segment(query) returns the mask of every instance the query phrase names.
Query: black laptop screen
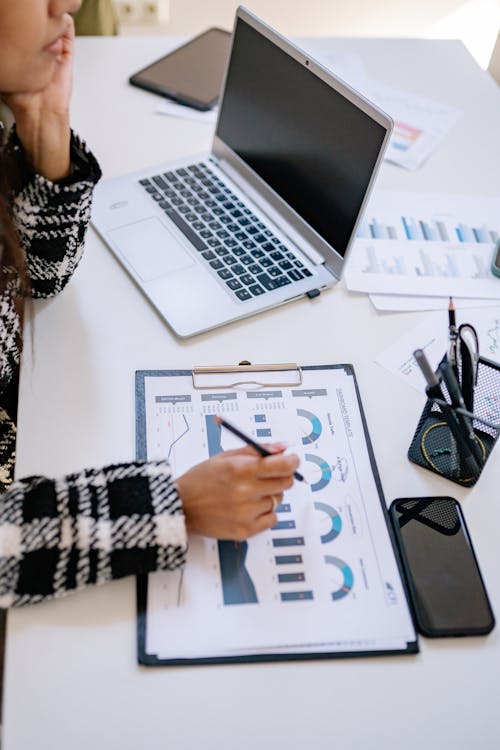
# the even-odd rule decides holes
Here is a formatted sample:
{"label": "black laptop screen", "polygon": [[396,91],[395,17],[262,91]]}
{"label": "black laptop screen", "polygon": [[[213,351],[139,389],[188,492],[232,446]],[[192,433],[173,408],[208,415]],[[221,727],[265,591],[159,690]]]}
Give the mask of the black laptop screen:
{"label": "black laptop screen", "polygon": [[216,135],[245,162],[325,240],[342,256],[345,252],[385,136],[386,129],[332,88],[242,20],[238,19]]}

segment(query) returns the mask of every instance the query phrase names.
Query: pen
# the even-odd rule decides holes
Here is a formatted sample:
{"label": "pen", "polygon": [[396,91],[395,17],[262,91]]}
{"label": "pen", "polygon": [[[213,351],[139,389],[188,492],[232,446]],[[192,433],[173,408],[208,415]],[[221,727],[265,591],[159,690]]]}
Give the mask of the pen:
{"label": "pen", "polygon": [[[429,397],[439,400],[443,416],[449,427],[455,442],[466,468],[473,474],[477,474],[479,470],[474,456],[469,448],[466,437],[468,429],[464,435],[464,427],[458,424],[452,409],[446,402],[440,386],[440,381],[436,374],[431,367],[422,349],[418,349],[414,351],[415,359],[421,370],[426,380],[427,384],[426,392]],[[446,364],[447,369],[452,372],[449,364]],[[442,373],[441,364],[438,370]],[[447,387],[449,382],[445,380]]]}
{"label": "pen", "polygon": [[423,350],[419,348],[412,353],[426,380],[427,384],[426,393],[432,398],[437,398],[445,401],[440,385],[440,381],[429,363]]}
{"label": "pen", "polygon": [[457,338],[458,334],[456,326],[455,308],[452,297],[450,295],[449,300],[448,314],[449,326],[449,345],[448,360],[453,369],[456,378],[458,378],[457,353]]}
{"label": "pen", "polygon": [[[479,469],[476,459],[481,460],[479,447],[476,442],[476,438],[471,421],[462,414],[457,413],[457,419],[460,437],[459,443],[462,448],[461,452],[465,463],[468,469],[474,473],[478,473]],[[465,404],[457,381],[454,375],[453,369],[448,362],[442,361],[438,367],[439,371],[442,375],[450,397],[452,407],[465,409]],[[453,411],[452,414],[454,420]]]}
{"label": "pen", "polygon": [[[274,455],[274,454],[235,427],[220,416],[216,416],[215,421],[239,438],[247,444],[255,449],[261,456],[266,457]],[[297,471],[294,472],[294,477],[299,481],[307,483],[307,482],[301,473]]]}

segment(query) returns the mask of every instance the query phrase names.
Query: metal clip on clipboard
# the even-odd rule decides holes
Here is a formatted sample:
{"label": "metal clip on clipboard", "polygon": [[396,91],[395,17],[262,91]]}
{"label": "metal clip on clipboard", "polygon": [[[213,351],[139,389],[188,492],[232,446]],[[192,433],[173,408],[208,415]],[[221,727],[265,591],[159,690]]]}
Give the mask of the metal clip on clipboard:
{"label": "metal clip on clipboard", "polygon": [[[253,365],[243,362],[235,366],[203,366],[193,367],[192,374],[193,388],[198,390],[209,389],[215,389],[240,388],[248,390],[273,387],[293,387],[302,385],[302,368],[294,363],[272,364]],[[258,373],[264,377],[259,379],[245,378],[246,374]],[[285,379],[282,374],[286,374]]]}

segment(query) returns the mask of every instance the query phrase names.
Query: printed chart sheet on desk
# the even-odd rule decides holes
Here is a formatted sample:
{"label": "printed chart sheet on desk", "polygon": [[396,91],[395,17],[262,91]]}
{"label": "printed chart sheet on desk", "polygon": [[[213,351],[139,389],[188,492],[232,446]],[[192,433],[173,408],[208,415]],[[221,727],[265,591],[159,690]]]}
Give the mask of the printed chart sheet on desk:
{"label": "printed chart sheet on desk", "polygon": [[191,376],[144,377],[147,458],[169,457],[176,476],[195,463],[242,444],[214,421],[218,413],[260,442],[286,439],[301,458],[301,470],[308,483],[296,482],[277,510],[278,523],[270,530],[245,542],[221,541],[199,537],[191,537],[186,570],[149,575],[148,586],[146,652],[165,659],[264,654],[400,651],[416,640],[368,451],[352,368],[305,370],[302,386],[289,388],[273,387],[256,390],[193,390]]}
{"label": "printed chart sheet on desk", "polygon": [[371,200],[357,234],[356,241],[348,261],[345,278],[347,288],[353,291],[362,291],[377,295],[392,295],[395,300],[398,295],[447,296],[498,300],[499,292],[498,279],[492,275],[490,268],[494,245],[500,236],[500,196],[471,196],[438,194],[396,193],[378,191]]}

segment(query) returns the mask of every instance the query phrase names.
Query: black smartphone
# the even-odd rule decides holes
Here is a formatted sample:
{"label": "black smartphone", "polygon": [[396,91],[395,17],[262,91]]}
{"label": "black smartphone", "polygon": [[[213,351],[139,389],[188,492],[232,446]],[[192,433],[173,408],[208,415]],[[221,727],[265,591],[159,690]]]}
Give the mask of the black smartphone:
{"label": "black smartphone", "polygon": [[226,65],[229,56],[232,34],[224,29],[213,27],[128,78],[131,84],[166,97],[199,110],[209,110],[217,103],[221,92]]}
{"label": "black smartphone", "polygon": [[390,513],[410,594],[416,626],[423,635],[430,637],[480,635],[489,633],[494,628],[495,620],[462,512],[458,502],[450,497],[397,498],[391,505]]}

